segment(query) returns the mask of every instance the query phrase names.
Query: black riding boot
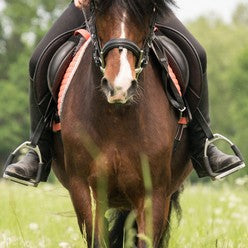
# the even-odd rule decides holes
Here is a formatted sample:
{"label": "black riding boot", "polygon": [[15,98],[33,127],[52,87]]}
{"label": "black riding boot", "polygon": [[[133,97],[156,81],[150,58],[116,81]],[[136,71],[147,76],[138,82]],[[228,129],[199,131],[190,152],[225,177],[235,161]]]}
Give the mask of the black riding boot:
{"label": "black riding boot", "polygon": [[[23,181],[31,182],[30,183],[31,186],[33,181],[34,182],[37,176],[39,165],[39,159],[38,155],[34,150],[30,149],[27,153],[21,160],[16,163],[8,165],[4,172],[4,177],[18,182]],[[51,135],[52,137],[51,129],[45,128],[38,142],[38,146],[41,154],[43,165],[41,177],[41,181],[46,181],[50,171],[51,159],[51,153],[50,149],[52,140]],[[31,130],[31,139],[42,117],[40,110],[34,96],[34,91],[32,82],[31,80],[30,87],[30,108]],[[35,186],[38,184],[34,185]]]}
{"label": "black riding boot", "polygon": [[[208,76],[204,75],[203,80],[203,84],[202,95],[200,103],[196,111],[193,116],[193,119],[189,126],[191,158],[193,166],[197,173],[199,177],[204,177],[209,176],[215,179],[219,179],[224,177],[244,167],[245,165],[242,158],[234,155],[228,155],[220,151],[215,145],[211,144],[208,147],[207,151],[208,163],[213,173],[210,176],[209,170],[205,167],[207,167],[205,162],[206,158],[204,155],[205,142],[209,135],[209,134],[205,133],[211,130],[203,130],[203,125],[210,126],[209,108],[208,95],[208,90],[207,77]],[[205,120],[205,124],[200,124],[203,122],[203,118],[198,117],[200,112]],[[211,137],[211,131],[210,135]]]}

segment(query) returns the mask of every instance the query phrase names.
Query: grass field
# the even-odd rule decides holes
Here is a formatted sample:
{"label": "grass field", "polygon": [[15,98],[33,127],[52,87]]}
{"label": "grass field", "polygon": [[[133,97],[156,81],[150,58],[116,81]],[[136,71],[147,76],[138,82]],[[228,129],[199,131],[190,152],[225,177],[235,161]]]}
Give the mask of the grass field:
{"label": "grass field", "polygon": [[[0,182],[0,248],[32,247],[33,248],[54,248],[85,247],[78,229],[76,220],[68,194],[59,184],[52,185],[46,184],[41,185],[37,188],[30,188],[17,185],[13,183]],[[186,185],[184,191],[181,196],[181,203],[183,211],[182,219],[179,226],[174,215],[171,227],[171,235],[170,248],[248,248],[248,188],[244,181],[240,180],[236,185],[229,185],[222,183],[214,183],[210,185]]]}

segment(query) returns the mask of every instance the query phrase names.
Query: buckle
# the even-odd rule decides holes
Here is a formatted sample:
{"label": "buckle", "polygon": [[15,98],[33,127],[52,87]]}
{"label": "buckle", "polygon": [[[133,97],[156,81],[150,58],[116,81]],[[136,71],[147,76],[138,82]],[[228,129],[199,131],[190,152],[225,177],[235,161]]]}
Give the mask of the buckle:
{"label": "buckle", "polygon": [[[240,151],[237,146],[233,143],[227,138],[222,135],[218,134],[214,134],[212,139],[206,139],[204,150],[204,164],[207,171],[213,180],[220,180],[229,175],[245,167],[245,165],[244,160]],[[224,172],[220,172],[220,173],[213,172],[212,168],[211,168],[207,154],[207,152],[209,145],[217,141],[218,140],[222,140],[229,144],[234,153],[240,160],[241,164],[239,164],[236,166],[235,166]]]}
{"label": "buckle", "polygon": [[34,146],[28,141],[26,141],[15,149],[9,156],[5,164],[4,169],[4,170],[5,171],[8,166],[13,163],[13,162],[16,158],[18,154],[21,150],[26,149],[32,150],[37,154],[39,161],[38,169],[37,174],[35,179],[27,180],[22,179],[7,175],[4,171],[3,177],[4,178],[12,181],[26,186],[30,186],[37,187],[37,186],[41,179],[41,177],[43,166],[44,165],[42,159],[41,153],[39,148],[38,145]]}

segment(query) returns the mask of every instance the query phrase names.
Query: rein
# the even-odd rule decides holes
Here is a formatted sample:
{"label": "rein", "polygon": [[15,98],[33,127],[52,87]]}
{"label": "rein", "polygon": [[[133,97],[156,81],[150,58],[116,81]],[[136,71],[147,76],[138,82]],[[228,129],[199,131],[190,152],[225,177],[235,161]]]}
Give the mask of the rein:
{"label": "rein", "polygon": [[[142,71],[149,61],[149,53],[154,35],[154,30],[157,13],[156,5],[154,2],[152,17],[149,26],[149,32],[147,36],[144,41],[143,47],[139,48],[135,43],[127,39],[123,38],[112,39],[107,42],[102,48],[97,34],[96,24],[90,24],[88,20],[84,9],[82,9],[86,24],[86,26],[91,35],[91,39],[94,47],[93,58],[96,64],[100,69],[103,75],[105,74],[105,66],[106,68],[105,57],[107,56],[108,52],[115,48],[118,48],[120,52],[124,49],[131,51],[135,56],[137,60],[135,71],[136,73],[136,80],[137,80]],[[91,0],[91,15],[95,17],[96,7],[95,0]]]}

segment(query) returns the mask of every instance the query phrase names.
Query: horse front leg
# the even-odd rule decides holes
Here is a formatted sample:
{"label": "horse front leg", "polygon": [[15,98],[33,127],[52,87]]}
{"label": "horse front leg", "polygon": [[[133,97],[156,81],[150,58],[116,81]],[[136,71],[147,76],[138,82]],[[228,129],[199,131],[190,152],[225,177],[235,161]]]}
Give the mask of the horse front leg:
{"label": "horse front leg", "polygon": [[[98,240],[97,229],[95,228],[93,214],[92,208],[93,209],[90,189],[88,184],[83,182],[82,179],[78,178],[72,178],[71,177],[69,190],[72,201],[75,211],[77,215],[78,224],[81,232],[83,235],[84,228],[84,224],[86,229],[87,241],[88,247],[92,247],[96,248],[100,247]],[[94,246],[92,246],[92,243],[94,243]]]}
{"label": "horse front leg", "polygon": [[164,235],[169,231],[169,226],[171,202],[171,197],[166,197],[165,199],[165,194],[164,189],[160,190],[157,190],[153,195],[153,248],[162,247]]}
{"label": "horse front leg", "polygon": [[165,199],[165,194],[164,189],[154,193],[152,199],[152,206],[146,202],[140,205],[136,210],[136,219],[138,230],[138,248],[142,248],[151,247],[155,248],[162,247],[163,238],[165,233],[169,227],[170,200],[170,197]]}
{"label": "horse front leg", "polygon": [[143,237],[147,236],[146,235],[146,213],[144,204],[144,200],[142,199],[141,199],[136,206],[136,217],[138,237],[138,244],[137,248],[146,248],[147,246],[146,242]]}

